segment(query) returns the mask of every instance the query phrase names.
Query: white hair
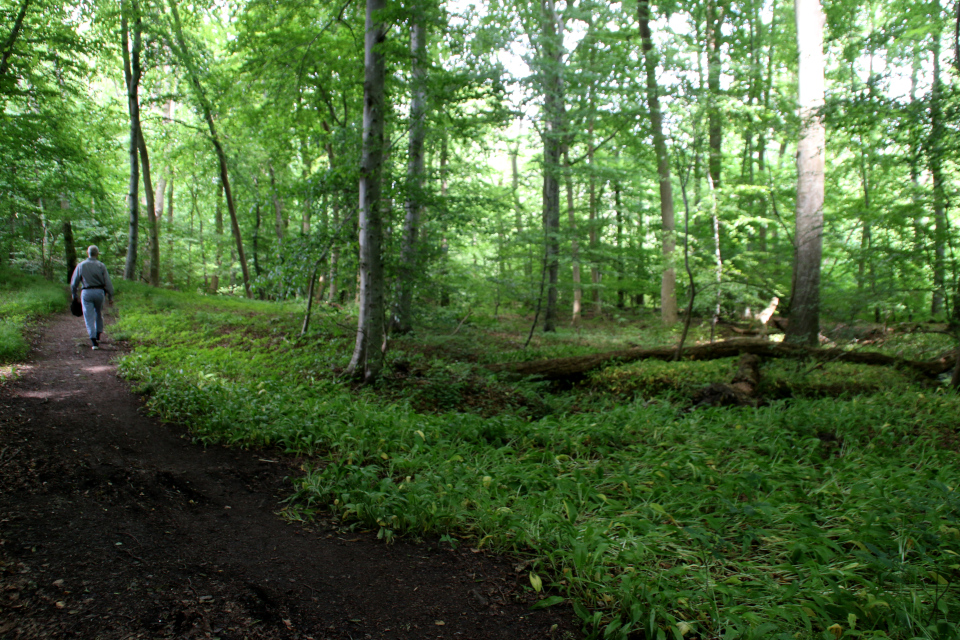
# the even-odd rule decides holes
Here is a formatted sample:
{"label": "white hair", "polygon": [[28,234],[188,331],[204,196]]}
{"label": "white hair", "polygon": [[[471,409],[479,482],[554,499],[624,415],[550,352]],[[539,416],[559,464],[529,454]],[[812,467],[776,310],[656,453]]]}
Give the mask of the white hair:
{"label": "white hair", "polygon": [[88,256],[90,258],[96,258],[99,254],[99,248],[95,245],[90,245],[87,250]]}

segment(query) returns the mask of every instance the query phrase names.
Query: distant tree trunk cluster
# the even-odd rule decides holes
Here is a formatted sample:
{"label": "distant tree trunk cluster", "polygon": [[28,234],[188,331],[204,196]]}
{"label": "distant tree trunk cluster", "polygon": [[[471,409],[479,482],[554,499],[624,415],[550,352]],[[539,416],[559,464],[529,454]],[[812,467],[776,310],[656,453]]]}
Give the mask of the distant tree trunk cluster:
{"label": "distant tree trunk cluster", "polygon": [[[937,2],[908,7],[850,5],[825,40],[825,14],[818,0],[795,0],[793,7],[770,0],[700,0],[683,6],[562,0],[494,3],[467,7],[435,1],[271,5],[243,0],[222,13],[175,1],[123,0],[115,6],[19,0],[0,10],[0,163],[0,264],[52,275],[70,271],[82,246],[98,243],[107,261],[128,280],[219,294],[328,304],[358,312],[358,333],[348,372],[363,380],[377,379],[391,335],[411,333],[424,323],[457,322],[487,308],[497,320],[523,320],[530,332],[584,331],[594,321],[657,314],[666,328],[707,319],[713,328],[778,300],[787,342],[818,344],[824,319],[881,323],[927,319],[960,321],[960,219],[951,197],[960,161],[950,128],[960,78],[950,54],[957,23],[953,9]],[[123,73],[124,122],[103,90]],[[125,140],[122,156],[112,138],[121,123]],[[109,54],[118,39],[121,65]],[[685,204],[678,226],[676,201]]]}

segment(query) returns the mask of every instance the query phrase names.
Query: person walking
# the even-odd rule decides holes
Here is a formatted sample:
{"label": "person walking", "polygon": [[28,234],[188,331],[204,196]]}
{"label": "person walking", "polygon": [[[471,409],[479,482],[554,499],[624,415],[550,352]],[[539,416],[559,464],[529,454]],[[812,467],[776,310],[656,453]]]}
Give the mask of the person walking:
{"label": "person walking", "polygon": [[94,350],[98,350],[103,327],[102,308],[106,297],[112,305],[114,290],[108,272],[104,264],[98,260],[99,250],[97,246],[92,245],[87,248],[88,258],[80,263],[76,268],[71,279],[71,293],[73,299],[77,299],[78,291],[82,284],[81,300],[85,325]]}

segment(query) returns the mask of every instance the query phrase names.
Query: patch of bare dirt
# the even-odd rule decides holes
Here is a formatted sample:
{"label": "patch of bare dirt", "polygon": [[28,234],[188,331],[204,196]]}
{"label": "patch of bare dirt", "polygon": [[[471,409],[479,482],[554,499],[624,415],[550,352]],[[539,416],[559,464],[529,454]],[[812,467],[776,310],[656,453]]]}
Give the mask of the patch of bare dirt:
{"label": "patch of bare dirt", "polygon": [[536,598],[525,585],[526,576],[508,560],[432,543],[383,545],[371,534],[344,533],[330,523],[290,524],[276,515],[291,486],[287,478],[298,473],[295,462],[271,452],[196,446],[181,428],[162,424],[139,413],[140,402],[117,377],[113,361],[120,349],[107,337],[103,351],[90,351],[79,319],[63,315],[52,320],[19,379],[0,385],[0,638],[118,638],[460,639],[579,638],[579,624],[568,607],[530,611]]}

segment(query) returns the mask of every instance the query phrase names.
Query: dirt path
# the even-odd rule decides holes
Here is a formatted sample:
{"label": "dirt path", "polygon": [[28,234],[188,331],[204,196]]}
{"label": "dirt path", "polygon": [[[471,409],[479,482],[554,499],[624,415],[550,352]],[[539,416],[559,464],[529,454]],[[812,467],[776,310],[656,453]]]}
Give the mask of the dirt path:
{"label": "dirt path", "polygon": [[323,521],[308,527],[278,518],[279,501],[291,488],[284,478],[297,472],[292,463],[272,453],[196,446],[179,429],[140,415],[139,400],[117,379],[113,360],[119,352],[107,334],[103,351],[90,351],[79,320],[67,315],[51,319],[19,380],[0,386],[0,639],[41,638],[409,638],[506,639],[575,637],[579,626],[568,609],[528,610],[533,597],[522,587],[527,577],[509,562],[435,543],[383,545],[370,534],[341,533]]}

